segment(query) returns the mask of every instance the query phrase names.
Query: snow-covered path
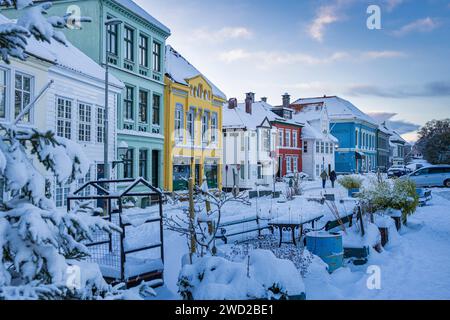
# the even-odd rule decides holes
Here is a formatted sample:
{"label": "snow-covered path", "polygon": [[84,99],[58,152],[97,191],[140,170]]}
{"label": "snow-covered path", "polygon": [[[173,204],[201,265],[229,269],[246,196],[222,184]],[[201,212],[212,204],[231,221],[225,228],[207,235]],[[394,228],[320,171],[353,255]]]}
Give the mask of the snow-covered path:
{"label": "snow-covered path", "polygon": [[[419,208],[416,214],[410,218],[409,226],[402,229],[400,236],[394,237],[383,253],[379,254],[372,252],[368,265],[360,267],[353,266],[341,269],[331,276],[321,278],[317,275],[306,280],[308,298],[313,299],[381,299],[385,300],[400,299],[450,299],[450,200],[450,191],[435,189],[434,198],[428,207]],[[369,276],[366,272],[369,266],[378,266],[381,273],[381,290],[368,290],[367,285],[367,280]]]}

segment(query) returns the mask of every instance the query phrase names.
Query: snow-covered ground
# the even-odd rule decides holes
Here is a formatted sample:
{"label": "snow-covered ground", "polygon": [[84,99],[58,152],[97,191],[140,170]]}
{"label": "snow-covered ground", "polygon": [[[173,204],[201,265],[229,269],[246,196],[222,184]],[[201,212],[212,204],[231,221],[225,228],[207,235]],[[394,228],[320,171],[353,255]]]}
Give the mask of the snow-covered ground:
{"label": "snow-covered ground", "polygon": [[[362,266],[347,265],[330,275],[324,269],[324,265],[317,261],[312,264],[304,280],[307,299],[450,299],[450,219],[450,189],[433,189],[434,198],[426,207],[422,207],[410,218],[408,227],[404,227],[399,234],[390,234],[390,242],[381,254],[372,249],[368,264]],[[316,212],[321,210],[327,218],[327,207],[314,202],[307,202],[304,196],[282,204],[269,197],[251,201],[252,205],[231,204],[225,208],[224,219],[232,219],[244,215],[255,215],[257,211],[265,217],[274,218],[297,212]],[[188,251],[186,239],[175,233],[165,230],[165,287],[158,290],[160,294],[156,299],[179,299],[177,282],[181,266],[181,258]],[[304,192],[306,197],[314,197],[326,193],[335,193],[338,199],[348,198],[346,190],[337,185],[335,189],[328,188],[325,192],[321,187],[321,181],[304,183]],[[373,271],[380,271],[380,289],[368,289],[367,282]],[[165,207],[167,215],[181,214],[180,207],[186,204]],[[340,212],[352,210],[352,201],[347,201],[339,207]],[[285,187],[281,184],[276,187],[281,190]]]}

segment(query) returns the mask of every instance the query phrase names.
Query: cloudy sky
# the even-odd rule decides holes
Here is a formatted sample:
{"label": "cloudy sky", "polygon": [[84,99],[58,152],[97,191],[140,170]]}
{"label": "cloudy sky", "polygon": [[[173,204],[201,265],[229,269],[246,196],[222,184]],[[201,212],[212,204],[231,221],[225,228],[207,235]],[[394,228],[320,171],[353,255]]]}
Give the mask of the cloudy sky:
{"label": "cloudy sky", "polygon": [[[407,140],[415,140],[415,130],[429,120],[450,117],[450,0],[328,0],[226,0],[135,0],[143,7],[171,29],[172,35],[167,42],[174,47],[230,97],[236,97],[243,101],[245,92],[254,91],[258,97],[267,96],[272,104],[281,104],[281,94],[288,92],[294,98],[329,95],[339,95],[380,120],[391,120],[393,125],[401,131]],[[381,9],[381,30],[368,30],[367,25],[367,10],[369,5],[378,5]]]}

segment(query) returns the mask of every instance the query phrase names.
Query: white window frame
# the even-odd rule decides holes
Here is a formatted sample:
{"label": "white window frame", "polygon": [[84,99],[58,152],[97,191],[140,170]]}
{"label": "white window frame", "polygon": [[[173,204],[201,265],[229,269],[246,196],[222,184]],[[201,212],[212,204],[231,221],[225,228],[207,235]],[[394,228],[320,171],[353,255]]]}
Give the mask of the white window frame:
{"label": "white window frame", "polygon": [[292,132],[293,146],[294,148],[298,148],[298,132],[297,130],[293,130]]}
{"label": "white window frame", "polygon": [[[56,99],[56,136],[64,138],[71,140],[73,136],[73,126],[74,114],[73,110],[74,100],[63,97],[57,96]],[[63,106],[62,117],[60,114],[60,100],[63,103],[62,108]],[[62,130],[60,135],[60,133],[60,122],[61,120]],[[71,104],[68,107],[67,103]],[[69,112],[68,110],[69,107]]]}
{"label": "white window frame", "polygon": [[92,141],[92,130],[93,126],[92,125],[93,119],[92,115],[93,105],[82,102],[78,102],[78,141],[84,143],[88,143]]}
{"label": "white window frame", "polygon": [[175,110],[174,124],[175,138],[175,144],[179,144],[183,143],[184,139],[184,112],[183,107],[181,104],[177,104]]}
{"label": "white window frame", "polygon": [[304,141],[303,142],[303,151],[304,153],[308,153],[308,141],[306,140]]}
{"label": "white window frame", "polygon": [[292,173],[292,157],[290,156],[286,156],[286,173]]}
{"label": "white window frame", "polygon": [[211,115],[211,142],[214,146],[215,145],[219,142],[218,127],[218,114],[215,112],[214,111]]}
{"label": "white window frame", "polygon": [[186,118],[187,134],[189,134],[188,139],[189,137],[189,141],[187,141],[191,144],[194,144],[195,140],[195,111],[193,108],[189,108],[191,109],[187,112]]}
{"label": "white window frame", "polygon": [[291,130],[285,130],[285,144],[287,148],[291,147]]}
{"label": "white window frame", "polygon": [[[13,110],[12,114],[14,118],[15,119],[16,119],[18,115],[16,115],[15,105],[16,101],[15,102],[16,91],[20,91],[21,92],[22,102],[20,113],[27,105],[23,103],[23,97],[25,90],[24,92],[23,85],[21,89],[16,88],[15,82],[16,80],[16,76],[22,76],[22,84],[23,82],[23,78],[25,77],[30,79],[30,89],[29,93],[30,97],[30,103],[34,96],[34,78],[32,75],[18,71],[15,71],[14,75],[13,88],[13,95],[14,99]],[[19,122],[29,124],[33,124],[34,119],[33,114],[33,109],[31,109],[28,114],[29,116],[29,121],[24,121],[22,120]]]}
{"label": "white window frame", "polygon": [[283,129],[279,129],[279,147],[283,147],[284,145],[284,131]]}
{"label": "white window frame", "polygon": [[320,154],[320,141],[316,141],[315,144],[316,153],[319,154]]}
{"label": "white window frame", "polygon": [[0,119],[7,120],[9,115],[9,110],[8,106],[9,106],[11,84],[10,83],[10,70],[5,68],[0,68],[0,72],[4,72],[4,88],[0,90],[4,90],[4,95],[3,99],[4,107],[4,117],[0,116]]}
{"label": "white window frame", "polygon": [[299,162],[298,163],[299,158],[297,157],[293,157],[293,172],[295,173],[299,172],[298,166]]}
{"label": "white window frame", "polygon": [[[96,109],[96,142],[99,143],[104,143],[105,137],[105,126],[104,128],[105,122],[105,108],[103,107],[97,106]],[[100,116],[101,113],[101,118]]]}

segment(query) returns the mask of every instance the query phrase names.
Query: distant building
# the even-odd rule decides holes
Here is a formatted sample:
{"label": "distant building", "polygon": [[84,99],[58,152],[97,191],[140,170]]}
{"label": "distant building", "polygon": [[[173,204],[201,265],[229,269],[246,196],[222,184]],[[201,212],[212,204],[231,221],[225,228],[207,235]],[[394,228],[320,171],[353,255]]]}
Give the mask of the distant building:
{"label": "distant building", "polygon": [[386,127],[386,123],[382,123],[379,127],[377,131],[377,144],[376,148],[377,150],[377,167],[380,171],[385,172],[391,166],[390,159],[390,138],[392,135],[391,131]]}
{"label": "distant building", "polygon": [[332,135],[329,130],[330,126],[330,120],[327,108],[323,103],[299,104],[290,104],[290,108],[295,112],[293,119],[299,122],[305,123],[302,133],[303,149],[303,172],[308,174],[312,180],[319,179],[321,173],[325,170],[329,173],[335,169],[335,153],[338,146],[338,139]]}
{"label": "distant building", "polygon": [[231,99],[223,111],[223,137],[224,141],[223,154],[223,160],[224,164],[223,173],[223,187],[229,189],[237,186],[242,189],[253,189],[258,185],[269,187],[273,186],[275,176],[277,172],[277,129],[270,123],[277,117],[274,113],[270,111],[271,106],[263,102],[255,102],[255,98],[253,93],[247,93],[245,103],[238,104],[236,99]]}
{"label": "distant building", "polygon": [[378,125],[374,120],[348,101],[336,96],[326,96],[318,98],[312,98],[300,99],[293,103],[294,106],[302,107],[314,105],[320,108],[320,106],[326,106],[330,120],[330,133],[339,140],[339,147],[335,153],[335,163],[337,173],[368,172],[377,168],[377,160],[376,137]]}
{"label": "distant building", "polygon": [[391,150],[390,151],[390,164],[393,165],[406,165],[405,160],[406,153],[405,152],[405,147],[407,144],[406,140],[403,139],[395,130],[391,130],[390,145]]}
{"label": "distant building", "polygon": [[167,45],[165,62],[166,66],[165,89],[165,134],[164,163],[165,189],[171,191],[182,191],[188,189],[187,179],[193,174],[196,185],[201,185],[204,175],[210,189],[220,189],[222,185],[222,111],[226,98],[225,94],[219,89],[174,49]]}
{"label": "distant building", "polygon": [[305,124],[294,119],[293,116],[294,111],[290,108],[290,96],[286,93],[283,97],[283,105],[276,107],[270,107],[264,97],[261,103],[265,106],[267,110],[272,111],[276,116],[271,120],[271,124],[278,129],[277,149],[278,167],[276,175],[277,178],[283,178],[288,174],[302,172],[303,168],[302,149],[303,151],[302,131]]}

